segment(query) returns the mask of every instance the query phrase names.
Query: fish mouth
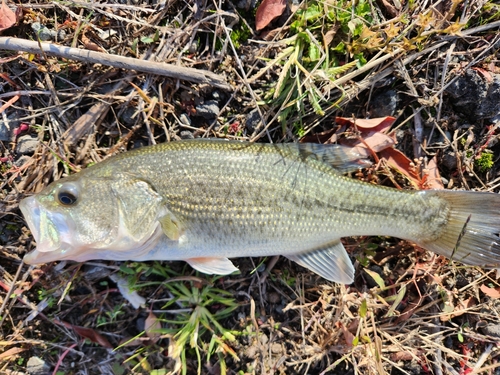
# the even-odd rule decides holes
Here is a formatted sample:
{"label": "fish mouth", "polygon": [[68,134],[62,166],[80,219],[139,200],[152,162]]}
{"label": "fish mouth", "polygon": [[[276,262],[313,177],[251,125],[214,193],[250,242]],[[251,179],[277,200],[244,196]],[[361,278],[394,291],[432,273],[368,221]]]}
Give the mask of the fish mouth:
{"label": "fish mouth", "polygon": [[69,241],[69,236],[72,231],[72,221],[62,214],[50,212],[40,205],[35,197],[29,197],[24,199],[20,203],[20,209],[33,236],[37,245],[36,249],[25,255],[24,260],[26,264],[37,264],[46,263],[57,260],[61,260],[65,258],[65,254],[71,253],[72,246]]}

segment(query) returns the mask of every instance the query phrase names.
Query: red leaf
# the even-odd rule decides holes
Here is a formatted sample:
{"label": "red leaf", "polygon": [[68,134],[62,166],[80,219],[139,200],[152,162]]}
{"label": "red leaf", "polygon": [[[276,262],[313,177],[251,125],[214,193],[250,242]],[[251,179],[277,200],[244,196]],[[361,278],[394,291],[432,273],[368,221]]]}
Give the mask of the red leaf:
{"label": "red leaf", "polygon": [[259,6],[256,13],[256,30],[260,30],[264,28],[271,23],[272,20],[282,15],[286,7],[286,0],[263,0]]}
{"label": "red leaf", "polygon": [[375,131],[384,133],[388,131],[396,119],[390,116],[386,116],[386,117],[370,119],[357,119],[340,117],[336,117],[335,121],[337,124],[350,126],[352,127],[356,126],[361,132],[366,131]]}
{"label": "red leaf", "polygon": [[395,143],[393,138],[385,134],[378,132],[369,132],[363,138],[363,142],[359,141],[353,143],[348,141],[343,140],[339,143],[349,145],[353,147],[354,151],[363,157],[368,157],[372,155],[372,151],[375,152],[379,152],[385,149],[392,147]]}
{"label": "red leaf", "polygon": [[411,165],[412,161],[408,157],[398,150],[393,148],[386,148],[380,152],[379,156],[387,161],[388,165],[395,169],[400,173],[406,176],[412,183],[417,189],[421,189],[421,180],[412,169]]}
{"label": "red leaf", "polygon": [[438,190],[444,189],[444,186],[441,179],[439,171],[437,167],[436,159],[435,155],[427,164],[426,168],[428,171],[426,182],[426,187],[430,189],[434,189]]}
{"label": "red leaf", "polygon": [[73,325],[69,325],[70,327],[74,329],[74,331],[84,338],[88,339],[92,342],[101,345],[101,346],[106,348],[113,349],[112,345],[109,342],[106,338],[94,330],[89,328],[82,327]]}
{"label": "red leaf", "polygon": [[9,28],[14,25],[17,21],[16,14],[7,6],[5,1],[2,1],[2,4],[0,8],[0,31],[5,30]]}
{"label": "red leaf", "polygon": [[500,288],[490,288],[483,284],[480,288],[483,293],[492,298],[500,298]]}

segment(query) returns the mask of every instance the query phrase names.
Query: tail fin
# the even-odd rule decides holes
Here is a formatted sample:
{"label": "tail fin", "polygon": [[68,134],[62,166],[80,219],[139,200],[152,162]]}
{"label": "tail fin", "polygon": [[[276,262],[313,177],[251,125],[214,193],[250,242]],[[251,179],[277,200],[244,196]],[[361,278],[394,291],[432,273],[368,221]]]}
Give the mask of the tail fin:
{"label": "tail fin", "polygon": [[466,264],[488,266],[500,266],[500,194],[479,192],[447,191],[442,191],[427,191],[426,194],[435,195],[447,201],[451,209],[448,222],[441,237],[433,242],[420,243],[421,246],[436,253]]}

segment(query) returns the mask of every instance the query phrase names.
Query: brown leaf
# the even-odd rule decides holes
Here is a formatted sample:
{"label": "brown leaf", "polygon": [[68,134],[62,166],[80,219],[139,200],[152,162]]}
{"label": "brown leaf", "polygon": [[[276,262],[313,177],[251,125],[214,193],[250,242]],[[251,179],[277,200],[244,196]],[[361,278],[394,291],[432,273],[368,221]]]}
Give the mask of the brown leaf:
{"label": "brown leaf", "polygon": [[327,31],[323,38],[326,46],[329,46],[332,41],[333,41],[334,37],[339,29],[340,29],[340,23],[336,23]]}
{"label": "brown leaf", "polygon": [[106,348],[113,349],[113,347],[106,338],[93,329],[77,326],[69,324],[69,327],[73,328],[75,332],[79,334],[82,337],[88,339],[92,342],[101,345],[101,346]]}
{"label": "brown leaf", "polygon": [[346,342],[347,346],[352,347],[355,337],[341,322],[337,322],[336,325],[339,328],[341,328],[344,338],[345,342]]}
{"label": "brown leaf", "polygon": [[145,329],[146,335],[150,338],[153,343],[156,343],[161,337],[161,332],[158,331],[162,328],[161,322],[151,311],[145,321]]}
{"label": "brown leaf", "polygon": [[259,6],[256,13],[256,30],[260,30],[264,28],[271,23],[271,21],[280,16],[281,16],[286,8],[286,0],[263,0]]}
{"label": "brown leaf", "polygon": [[393,148],[386,148],[380,152],[379,156],[385,159],[388,165],[407,177],[410,181],[417,189],[421,189],[421,179],[417,175],[412,169],[411,165],[412,161],[408,157],[398,150]]}
{"label": "brown leaf", "polygon": [[416,357],[415,353],[411,352],[413,351],[405,350],[407,351],[401,351],[393,353],[390,354],[390,357],[393,362],[406,361],[410,361]]}
{"label": "brown leaf", "polygon": [[340,144],[351,147],[353,152],[359,155],[363,158],[367,158],[373,155],[373,153],[377,153],[387,148],[392,147],[395,143],[393,138],[385,134],[378,132],[369,132],[364,134],[362,140],[352,139],[349,140],[343,139],[339,141]]}
{"label": "brown leaf", "polygon": [[16,24],[17,20],[16,14],[8,7],[5,1],[2,1],[2,4],[0,8],[0,31],[6,30],[7,29]]}
{"label": "brown leaf", "polygon": [[342,125],[347,125],[352,127],[356,126],[356,128],[362,132],[365,131],[375,131],[384,133],[388,131],[396,119],[390,116],[385,117],[370,119],[357,119],[341,117],[336,117],[336,123]]}
{"label": "brown leaf", "polygon": [[499,297],[500,299],[500,287],[498,288],[490,288],[483,284],[480,288],[483,293],[492,298],[498,299]]}
{"label": "brown leaf", "polygon": [[441,179],[439,171],[437,167],[436,156],[434,156],[427,164],[426,168],[428,171],[426,182],[426,187],[430,189],[434,189],[439,190],[444,189],[444,186]]}

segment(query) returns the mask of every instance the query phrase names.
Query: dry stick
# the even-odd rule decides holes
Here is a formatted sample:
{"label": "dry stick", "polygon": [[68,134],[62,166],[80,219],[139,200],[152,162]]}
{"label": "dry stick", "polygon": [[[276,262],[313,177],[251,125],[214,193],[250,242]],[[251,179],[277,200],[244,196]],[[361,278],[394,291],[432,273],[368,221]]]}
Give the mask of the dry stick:
{"label": "dry stick", "polygon": [[22,260],[15,275],[12,281],[11,280],[11,285],[0,308],[0,328],[7,314],[3,314],[5,308],[8,302],[12,300],[10,298],[16,286],[16,284],[18,280],[22,269],[24,265],[23,261]]}
{"label": "dry stick", "polygon": [[224,90],[231,90],[231,86],[221,76],[209,71],[185,67],[158,62],[147,61],[134,58],[120,56],[87,50],[67,47],[49,43],[40,43],[18,38],[4,37],[0,37],[0,50],[7,50],[20,51],[32,53],[41,53],[40,48],[46,54],[68,59],[82,61],[88,63],[100,64],[128,70],[134,70],[146,73],[170,77],[176,79],[199,83],[205,83]]}

